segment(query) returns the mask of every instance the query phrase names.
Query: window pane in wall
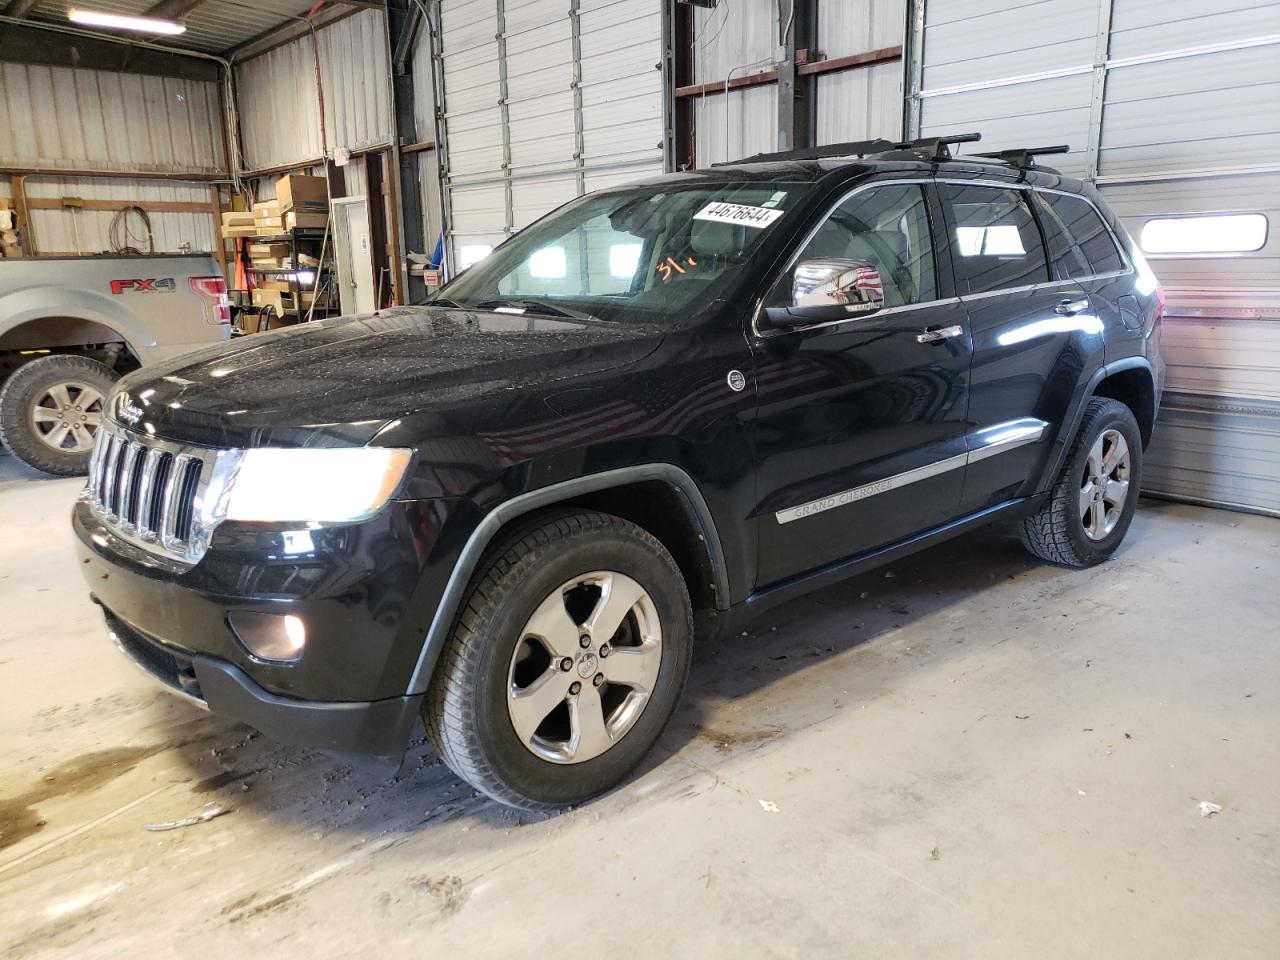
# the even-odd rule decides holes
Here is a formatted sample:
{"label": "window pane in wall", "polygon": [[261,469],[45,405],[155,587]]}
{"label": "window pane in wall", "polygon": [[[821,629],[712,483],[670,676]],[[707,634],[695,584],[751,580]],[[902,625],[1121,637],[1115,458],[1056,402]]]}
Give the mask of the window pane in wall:
{"label": "window pane in wall", "polygon": [[1246,252],[1260,250],[1267,243],[1268,219],[1261,213],[1233,214],[1154,218],[1146,222],[1141,233],[1141,247],[1147,253],[1165,255]]}

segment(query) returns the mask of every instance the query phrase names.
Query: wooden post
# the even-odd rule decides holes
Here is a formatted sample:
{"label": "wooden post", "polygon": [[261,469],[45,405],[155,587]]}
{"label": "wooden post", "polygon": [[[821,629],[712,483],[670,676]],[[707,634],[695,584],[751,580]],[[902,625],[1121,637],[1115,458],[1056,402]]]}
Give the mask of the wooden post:
{"label": "wooden post", "polygon": [[[400,260],[401,254],[399,242],[400,236],[399,220],[402,207],[401,198],[395,195],[395,187],[399,180],[391,178],[384,178],[382,188],[384,208],[388,211],[389,223],[386,252],[389,267],[393,283],[393,304],[403,305],[407,302],[404,281],[405,271],[402,271]],[[394,160],[393,151],[387,151],[382,154],[384,161],[384,171],[389,169]]]}
{"label": "wooden post", "polygon": [[216,184],[210,184],[210,191],[211,200],[210,211],[214,221],[214,255],[225,278],[227,274],[226,240],[222,234],[222,207],[221,188]]}
{"label": "wooden post", "polygon": [[25,177],[21,175],[12,175],[10,179],[12,196],[14,207],[19,223],[20,246],[24,255],[31,256],[36,256],[36,248],[34,230],[30,221],[25,192]]}

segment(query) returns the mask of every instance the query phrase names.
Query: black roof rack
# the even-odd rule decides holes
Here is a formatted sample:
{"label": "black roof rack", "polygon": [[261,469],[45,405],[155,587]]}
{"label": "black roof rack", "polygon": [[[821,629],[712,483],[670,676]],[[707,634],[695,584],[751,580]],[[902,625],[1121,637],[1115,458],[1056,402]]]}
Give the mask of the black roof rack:
{"label": "black roof rack", "polygon": [[1021,148],[959,156],[951,153],[950,147],[957,144],[979,142],[983,135],[973,132],[945,136],[920,138],[909,141],[895,142],[879,139],[843,143],[771,153],[761,153],[740,160],[718,163],[713,166],[727,166],[745,163],[849,157],[873,157],[884,160],[913,160],[931,162],[954,160],[992,160],[1005,163],[1018,168],[1034,168],[1055,174],[1060,171],[1036,165],[1035,157],[1069,152],[1069,145]]}
{"label": "black roof rack", "polygon": [[[1002,161],[1016,167],[1028,168],[1037,166],[1034,158],[1038,156],[1068,153],[1070,149],[1069,145],[1062,144],[1050,146],[1029,148],[1020,148],[976,154],[972,156]],[[1053,168],[1040,168],[1050,170]]]}

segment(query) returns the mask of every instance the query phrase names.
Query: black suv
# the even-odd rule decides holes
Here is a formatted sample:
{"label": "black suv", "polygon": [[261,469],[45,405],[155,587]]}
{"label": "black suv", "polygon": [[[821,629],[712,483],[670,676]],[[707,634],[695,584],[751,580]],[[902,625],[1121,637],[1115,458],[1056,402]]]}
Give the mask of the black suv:
{"label": "black suv", "polygon": [[1093,189],[1035,164],[1034,151],[952,159],[946,141],[872,142],[762,158],[582,196],[523,230],[462,273],[433,302],[252,336],[128,375],[110,400],[74,520],[83,572],[115,642],[148,673],[212,710],[296,744],[401,757],[418,716],[447,764],[475,787],[502,802],[532,808],[576,803],[620,782],[655,742],[682,694],[695,636],[734,630],[758,610],[993,521],[1017,521],[1028,549],[1050,562],[1083,568],[1109,557],[1129,527],[1162,382],[1158,340],[1164,296],[1141,255]]}

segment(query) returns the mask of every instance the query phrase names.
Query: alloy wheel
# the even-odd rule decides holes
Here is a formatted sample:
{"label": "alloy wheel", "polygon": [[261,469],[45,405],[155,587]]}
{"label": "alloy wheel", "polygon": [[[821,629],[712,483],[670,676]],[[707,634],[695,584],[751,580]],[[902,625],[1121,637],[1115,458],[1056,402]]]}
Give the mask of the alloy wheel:
{"label": "alloy wheel", "polygon": [[1121,517],[1124,505],[1130,493],[1131,459],[1130,450],[1124,438],[1117,430],[1109,429],[1102,432],[1091,448],[1087,457],[1079,499],[1080,516],[1087,536],[1092,540],[1102,540],[1114,530]]}
{"label": "alloy wheel", "polygon": [[68,381],[53,385],[36,399],[30,410],[30,419],[34,434],[46,445],[62,453],[82,453],[91,449],[100,423],[105,398],[103,392],[91,385],[80,381]]}
{"label": "alloy wheel", "polygon": [[642,715],[657,681],[662,654],[662,632],[655,604],[643,587],[630,577],[614,571],[594,571],[567,581],[545,598],[526,623],[512,657],[508,678],[508,713],[516,735],[528,750],[545,760],[558,763],[580,763],[599,756],[624,737]]}

